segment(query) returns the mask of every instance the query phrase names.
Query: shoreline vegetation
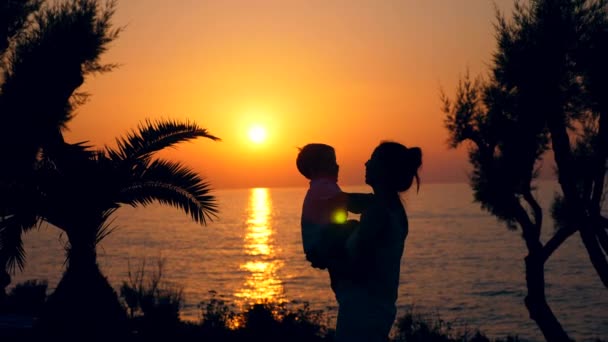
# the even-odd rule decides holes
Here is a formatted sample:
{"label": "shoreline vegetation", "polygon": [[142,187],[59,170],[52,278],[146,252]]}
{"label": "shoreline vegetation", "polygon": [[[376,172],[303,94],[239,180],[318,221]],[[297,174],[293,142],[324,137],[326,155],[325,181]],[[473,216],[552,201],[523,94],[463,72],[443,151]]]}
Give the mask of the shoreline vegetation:
{"label": "shoreline vegetation", "polygon": [[[120,298],[127,318],[123,331],[114,337],[121,341],[145,341],[158,340],[185,341],[333,341],[335,331],[329,324],[329,318],[323,310],[312,310],[307,302],[270,303],[272,302],[252,304],[242,310],[237,310],[234,305],[218,298],[217,292],[210,290],[210,298],[199,304],[200,315],[198,321],[182,320],[179,312],[184,302],[183,289],[163,282],[160,265],[158,271],[145,279],[143,272],[138,271],[125,281],[117,294]],[[0,313],[0,335],[3,341],[31,341],[43,339],[48,340],[45,328],[39,327],[37,321],[48,297],[47,292],[48,282],[39,280],[30,280],[15,285],[5,299],[4,311]],[[515,342],[522,341],[515,335],[494,339],[487,337],[483,332],[473,329],[455,329],[450,322],[446,322],[436,315],[408,311],[397,317],[391,338],[393,342],[429,341],[454,342],[458,341],[481,342]],[[77,339],[91,341],[101,340],[92,330],[89,335],[78,335]],[[64,335],[55,331],[52,336]],[[73,332],[64,332],[70,336]]]}
{"label": "shoreline vegetation", "polygon": [[[103,307],[95,307],[97,289],[79,289],[80,297],[90,301],[83,305],[87,310],[70,313],[75,316],[85,315],[82,321],[90,321],[86,316],[114,315],[120,317],[107,317],[83,328],[58,324],[55,328],[47,316],[44,320],[45,308],[53,294],[49,289],[47,281],[34,279],[17,283],[0,302],[0,336],[3,342],[56,341],[127,341],[132,342],[161,340],[181,342],[186,341],[260,341],[333,342],[335,331],[327,311],[313,308],[305,301],[251,303],[239,306],[222,298],[222,294],[214,290],[209,290],[209,298],[198,304],[199,314],[196,319],[183,319],[180,312],[185,303],[184,288],[174,283],[165,280],[165,259],[160,258],[154,262],[151,271],[144,259],[136,269],[129,268],[127,278],[118,289],[112,289],[113,293],[120,301],[122,312],[105,312]],[[529,342],[513,332],[506,336],[490,337],[478,328],[458,325],[443,319],[438,313],[420,312],[412,308],[398,314],[391,332],[390,342]],[[604,342],[608,341],[599,337],[583,341]],[[108,326],[107,322],[123,322],[117,326]]]}
{"label": "shoreline vegetation", "polygon": [[[209,291],[210,298],[198,304],[200,315],[197,321],[180,319],[180,311],[185,302],[182,287],[163,281],[163,260],[159,260],[154,271],[146,273],[145,262],[126,279],[116,294],[120,298],[126,319],[123,329],[112,337],[114,341],[150,341],[154,340],[187,341],[334,341],[334,331],[324,310],[313,310],[307,302],[294,301],[283,303],[268,302],[251,304],[240,311],[233,304],[221,299],[216,291]],[[3,341],[22,341],[49,340],[46,328],[37,326],[37,319],[43,311],[48,297],[48,283],[43,280],[29,280],[17,284],[4,299],[3,312],[0,312],[0,335]],[[409,310],[398,315],[391,334],[390,342],[466,342],[514,342],[527,341],[514,334],[492,339],[478,329],[465,328],[455,328],[452,323],[444,320],[437,314],[424,313]],[[101,338],[92,331],[74,336],[72,331],[63,333],[55,331],[51,336],[63,336],[71,336],[74,340],[107,341],[106,337]],[[97,326],[95,330],[106,329],[111,327]],[[90,290],[87,296],[96,296]],[[596,342],[603,342],[597,337]]]}

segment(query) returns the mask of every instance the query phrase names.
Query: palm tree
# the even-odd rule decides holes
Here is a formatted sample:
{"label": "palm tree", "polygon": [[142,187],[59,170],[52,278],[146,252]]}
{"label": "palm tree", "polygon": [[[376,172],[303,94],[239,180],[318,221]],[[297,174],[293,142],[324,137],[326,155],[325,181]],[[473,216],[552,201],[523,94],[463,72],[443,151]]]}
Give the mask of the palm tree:
{"label": "palm tree", "polygon": [[88,74],[110,70],[114,66],[101,64],[98,60],[110,42],[116,38],[120,30],[112,29],[110,22],[115,9],[115,2],[109,1],[103,9],[98,0],[82,0],[49,3],[42,0],[0,1],[0,156],[2,163],[0,170],[0,279],[0,293],[10,280],[9,274],[24,267],[25,255],[22,245],[22,235],[40,222],[36,206],[40,202],[38,184],[35,178],[40,164],[40,153],[44,152],[49,158],[59,149],[64,148],[62,130],[71,118],[74,109],[87,95],[75,92]]}
{"label": "palm tree", "polygon": [[180,164],[152,159],[154,152],[181,142],[201,137],[218,140],[193,123],[163,122],[147,122],[125,138],[119,140],[116,149],[93,150],[81,143],[69,144],[64,141],[62,131],[72,117],[74,108],[86,98],[86,94],[76,92],[87,74],[110,71],[115,65],[100,64],[99,58],[121,31],[111,27],[110,23],[117,2],[108,0],[102,8],[100,0],[81,0],[58,2],[47,2],[42,0],[0,2],[0,105],[0,157],[3,161],[0,171],[0,269],[6,274],[25,265],[22,235],[43,222],[47,222],[64,231],[68,239],[66,272],[50,300],[40,325],[59,323],[55,328],[66,331],[79,326],[83,334],[96,326],[98,331],[119,325],[122,311],[114,292],[100,272],[96,258],[96,246],[112,229],[107,222],[112,213],[122,205],[140,206],[156,201],[180,208],[198,222],[204,224],[216,214],[216,207],[208,185],[197,175]]}
{"label": "palm tree", "polygon": [[153,158],[156,152],[179,143],[198,138],[219,139],[194,123],[171,121],[145,122],[137,130],[118,140],[116,148],[106,148],[102,150],[92,150],[81,143],[66,146],[61,153],[46,161],[39,172],[41,199],[39,215],[41,221],[47,222],[64,231],[68,240],[67,251],[67,268],[55,291],[49,299],[45,314],[41,318],[41,330],[53,329],[53,333],[66,334],[83,338],[98,333],[111,333],[110,328],[119,329],[126,316],[115,293],[98,267],[96,249],[97,244],[113,230],[108,220],[119,207],[126,205],[135,207],[157,202],[179,208],[196,222],[204,225],[216,215],[217,207],[209,185],[193,171],[179,163]]}

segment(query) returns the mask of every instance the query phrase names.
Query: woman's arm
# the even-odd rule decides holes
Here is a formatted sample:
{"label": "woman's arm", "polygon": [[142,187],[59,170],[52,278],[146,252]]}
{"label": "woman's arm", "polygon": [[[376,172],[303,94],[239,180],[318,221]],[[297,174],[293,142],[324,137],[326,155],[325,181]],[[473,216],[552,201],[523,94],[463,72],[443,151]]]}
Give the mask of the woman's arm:
{"label": "woman's arm", "polygon": [[347,196],[347,210],[353,213],[360,214],[364,212],[369,206],[373,199],[373,193],[345,193]]}
{"label": "woman's arm", "polygon": [[346,244],[346,248],[347,254],[352,261],[356,263],[360,262],[373,253],[374,250],[377,246],[377,242],[383,228],[386,227],[387,219],[386,210],[380,207],[373,201],[371,201],[369,207],[361,216],[358,228],[354,232],[349,238]]}

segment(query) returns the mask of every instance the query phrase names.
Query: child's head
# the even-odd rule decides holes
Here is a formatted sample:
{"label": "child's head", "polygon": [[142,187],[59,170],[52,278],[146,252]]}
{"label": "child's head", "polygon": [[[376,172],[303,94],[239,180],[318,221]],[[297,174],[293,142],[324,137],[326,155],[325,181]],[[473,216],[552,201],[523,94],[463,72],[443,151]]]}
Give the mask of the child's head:
{"label": "child's head", "polygon": [[312,179],[322,177],[337,177],[339,168],[336,161],[336,156],[334,148],[328,145],[319,143],[312,143],[300,148],[296,161],[297,167],[300,173],[308,179]]}

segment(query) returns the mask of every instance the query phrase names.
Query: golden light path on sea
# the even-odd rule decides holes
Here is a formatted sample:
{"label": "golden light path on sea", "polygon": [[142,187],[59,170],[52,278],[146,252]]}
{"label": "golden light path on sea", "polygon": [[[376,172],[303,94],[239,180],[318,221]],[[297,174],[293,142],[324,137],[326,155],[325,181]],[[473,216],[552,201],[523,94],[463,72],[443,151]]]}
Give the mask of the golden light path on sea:
{"label": "golden light path on sea", "polygon": [[249,257],[244,263],[240,265],[240,269],[248,272],[243,286],[234,295],[241,300],[241,304],[254,304],[274,302],[280,302],[283,297],[283,284],[278,275],[278,271],[282,266],[282,261],[277,260],[273,237],[274,232],[271,224],[272,202],[267,188],[254,188],[250,190],[249,207],[249,216],[247,220],[247,227],[244,239],[244,251]]}

